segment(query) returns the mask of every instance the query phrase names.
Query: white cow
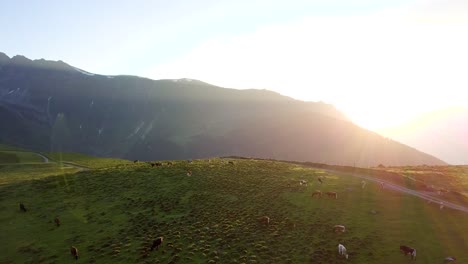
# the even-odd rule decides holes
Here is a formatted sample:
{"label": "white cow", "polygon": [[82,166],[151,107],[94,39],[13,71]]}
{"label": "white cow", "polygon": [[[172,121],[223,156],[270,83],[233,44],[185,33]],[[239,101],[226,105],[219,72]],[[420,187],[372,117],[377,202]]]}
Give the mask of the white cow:
{"label": "white cow", "polygon": [[348,256],[346,248],[341,244],[339,244],[338,247],[338,251],[340,255],[344,255],[347,260],[348,258]]}

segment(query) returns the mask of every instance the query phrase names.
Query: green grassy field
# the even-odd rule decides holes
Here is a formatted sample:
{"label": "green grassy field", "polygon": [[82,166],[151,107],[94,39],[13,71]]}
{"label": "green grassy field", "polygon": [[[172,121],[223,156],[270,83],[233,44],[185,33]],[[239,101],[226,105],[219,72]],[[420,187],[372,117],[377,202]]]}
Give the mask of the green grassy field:
{"label": "green grassy field", "polygon": [[110,158],[98,158],[89,156],[82,154],[77,153],[57,152],[51,153],[43,153],[53,161],[58,162],[67,162],[72,163],[86,167],[95,169],[100,168],[111,167],[124,164],[132,164],[133,162],[126,160]]}
{"label": "green grassy field", "polygon": [[[43,178],[36,180],[15,179],[13,171],[5,177],[13,177],[0,187],[0,232],[2,239],[0,246],[0,263],[69,263],[73,261],[68,249],[73,244],[80,252],[79,262],[88,263],[436,263],[443,263],[444,256],[455,255],[460,263],[468,263],[468,215],[457,211],[443,210],[418,198],[391,191],[380,191],[377,185],[370,184],[364,189],[359,188],[361,179],[324,173],[323,171],[280,162],[251,160],[236,160],[234,166],[217,159],[198,161],[189,164],[178,160],[173,166],[152,168],[146,163],[128,164]],[[398,251],[401,244],[417,248],[417,260],[412,262]],[[310,198],[315,189],[338,192],[338,199]],[[164,235],[164,243],[158,251],[148,252],[152,239]],[[346,245],[351,258],[347,261],[337,254],[337,243]],[[337,224],[346,225],[347,233],[335,234],[331,228]],[[267,214],[272,220],[268,227],[257,222],[257,218]],[[23,213],[19,211],[18,201],[23,201],[29,212]],[[58,228],[52,223],[55,216],[61,217],[62,225]],[[321,187],[316,179],[318,175],[325,176],[325,184]],[[311,183],[307,188],[298,184],[301,178]],[[190,169],[194,176],[188,177],[185,172]]]}
{"label": "green grassy field", "polygon": [[36,154],[31,152],[15,151],[0,151],[0,164],[5,163],[37,163],[44,162],[43,158],[40,156]]}

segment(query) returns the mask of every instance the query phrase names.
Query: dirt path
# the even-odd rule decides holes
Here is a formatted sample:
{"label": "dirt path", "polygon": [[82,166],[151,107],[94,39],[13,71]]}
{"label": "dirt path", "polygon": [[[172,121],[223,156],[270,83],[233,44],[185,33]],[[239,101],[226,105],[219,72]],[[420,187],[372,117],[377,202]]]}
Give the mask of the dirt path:
{"label": "dirt path", "polygon": [[446,201],[423,192],[416,191],[390,182],[385,180],[377,179],[376,178],[360,174],[343,172],[334,170],[322,169],[327,172],[340,175],[344,175],[358,177],[373,182],[379,183],[384,183],[384,188],[393,190],[419,197],[427,201],[439,204],[443,202],[444,207],[453,209],[468,213],[468,208],[451,202]]}
{"label": "dirt path", "polygon": [[38,155],[42,157],[44,162],[45,163],[49,163],[49,158],[40,153],[32,152],[33,153]]}

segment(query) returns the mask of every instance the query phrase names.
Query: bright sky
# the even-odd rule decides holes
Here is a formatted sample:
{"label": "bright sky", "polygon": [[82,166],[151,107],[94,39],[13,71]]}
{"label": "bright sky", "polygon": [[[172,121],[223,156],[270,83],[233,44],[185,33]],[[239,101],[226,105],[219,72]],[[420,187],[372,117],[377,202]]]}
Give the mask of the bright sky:
{"label": "bright sky", "polygon": [[260,0],[141,1],[59,1],[20,0],[1,3],[0,50],[10,56],[21,54],[33,59],[43,58],[63,61],[88,71],[101,74],[132,74],[156,79],[175,78],[193,78],[224,87],[269,89],[301,100],[322,101],[335,105],[359,125],[374,130],[401,124],[421,113],[454,106],[468,106],[468,0],[290,0],[286,1]]}

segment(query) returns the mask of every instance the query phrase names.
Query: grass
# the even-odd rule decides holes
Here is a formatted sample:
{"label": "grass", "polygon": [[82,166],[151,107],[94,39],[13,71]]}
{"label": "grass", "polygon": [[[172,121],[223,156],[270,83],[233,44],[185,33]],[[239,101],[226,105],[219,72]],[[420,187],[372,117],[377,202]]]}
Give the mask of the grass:
{"label": "grass", "polygon": [[[361,179],[326,173],[320,170],[282,162],[251,160],[235,160],[234,166],[217,159],[195,160],[192,164],[176,160],[175,165],[151,168],[147,163],[121,164],[116,166],[31,180],[14,178],[15,173],[11,171],[7,184],[0,185],[0,233],[2,237],[0,248],[1,263],[68,263],[73,261],[68,249],[72,244],[80,250],[80,262],[91,263],[442,263],[445,256],[455,255],[460,263],[468,263],[467,244],[468,216],[458,211],[446,210],[441,211],[434,205],[428,204],[418,198],[391,191],[380,191],[378,185],[370,184],[364,189],[359,188]],[[417,261],[411,262],[398,251],[401,243],[418,249]],[[310,198],[315,189],[338,192],[338,199]],[[164,243],[158,251],[148,252],[151,240],[164,235]],[[348,249],[351,258],[347,261],[337,255],[337,243],[343,243]],[[272,219],[269,226],[260,225],[255,219],[266,214]],[[347,233],[333,234],[332,227],[336,224],[346,225]],[[28,209],[26,213],[19,212],[18,201],[23,201]],[[54,227],[53,220],[56,215],[60,217],[63,226]],[[307,179],[311,184],[307,187],[298,186],[299,179]],[[318,175],[325,176],[325,185],[320,185],[316,179]],[[192,178],[185,175],[189,168],[193,173]]]}
{"label": "grass", "polygon": [[28,182],[51,176],[60,175],[70,173],[74,173],[80,170],[76,168],[60,166],[60,165],[52,163],[44,163],[42,164],[8,164],[0,165],[0,186],[12,184],[21,184],[24,182]]}
{"label": "grass", "polygon": [[0,164],[3,163],[38,163],[43,162],[43,158],[40,156],[32,152],[14,151],[0,151]]}
{"label": "grass", "polygon": [[28,151],[19,147],[3,144],[0,143],[0,151]]}
{"label": "grass", "polygon": [[60,162],[65,162],[72,163],[86,167],[96,169],[98,168],[113,167],[118,165],[129,164],[133,163],[127,160],[111,158],[98,158],[77,153],[59,152],[55,152],[51,153],[43,153],[53,161]]}

